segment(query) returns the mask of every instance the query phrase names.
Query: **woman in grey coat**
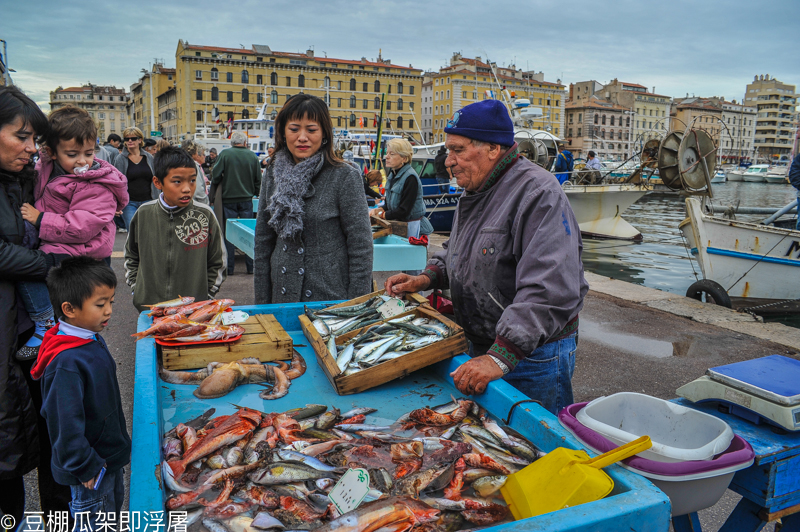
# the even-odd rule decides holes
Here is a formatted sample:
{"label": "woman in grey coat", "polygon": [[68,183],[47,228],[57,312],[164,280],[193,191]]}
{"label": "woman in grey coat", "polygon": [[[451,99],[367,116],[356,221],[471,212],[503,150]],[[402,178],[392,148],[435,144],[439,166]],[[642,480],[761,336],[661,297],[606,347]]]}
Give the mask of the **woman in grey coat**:
{"label": "woman in grey coat", "polygon": [[368,210],[361,178],[358,172],[335,156],[332,145],[332,125],[326,104],[320,98],[300,93],[289,100],[275,119],[276,151],[267,167],[261,188],[255,236],[255,299],[257,304],[289,303],[293,302],[350,299],[363,295],[371,291],[373,249]]}

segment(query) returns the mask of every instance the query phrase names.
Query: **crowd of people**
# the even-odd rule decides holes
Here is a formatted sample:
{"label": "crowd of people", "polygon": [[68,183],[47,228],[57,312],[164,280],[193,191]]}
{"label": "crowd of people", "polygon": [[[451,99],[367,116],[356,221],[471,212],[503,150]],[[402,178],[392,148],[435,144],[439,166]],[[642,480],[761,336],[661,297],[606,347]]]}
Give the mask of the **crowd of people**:
{"label": "crowd of people", "polygon": [[[0,433],[5,435],[0,454],[0,509],[20,520],[25,506],[23,476],[37,466],[42,511],[49,512],[119,512],[124,498],[124,468],[130,461],[131,442],[124,420],[115,363],[101,334],[110,321],[117,279],[109,265],[117,229],[127,232],[124,253],[125,284],[131,289],[136,309],[184,295],[201,300],[215,297],[228,275],[234,275],[234,247],[223,238],[226,218],[253,218],[253,197],[258,196],[254,259],[246,258],[257,304],[351,299],[371,292],[373,251],[370,215],[407,222],[411,239],[432,233],[423,202],[422,182],[411,164],[413,149],[406,139],[387,142],[385,196],[371,188],[383,182],[381,171],[366,172],[334,150],[332,121],[324,100],[302,93],[289,99],[276,117],[274,150],[264,162],[248,149],[245,134],[233,132],[230,147],[218,154],[190,140],[177,147],[163,141],[149,143],[135,126],[97,146],[97,129],[86,111],[68,106],[45,116],[34,102],[13,86],[0,90],[0,298]],[[456,321],[465,329],[473,359],[453,373],[456,386],[464,394],[482,394],[489,382],[502,377],[552,411],[569,404],[579,315],[588,286],[582,275],[580,232],[567,200],[554,176],[519,156],[509,115],[498,101],[484,101],[465,107],[447,129],[447,150],[437,154],[437,180],[449,184],[450,174],[464,190],[449,240],[420,275],[398,274],[386,281],[387,293],[396,294],[433,288],[451,288]],[[369,210],[367,196],[383,204]]]}

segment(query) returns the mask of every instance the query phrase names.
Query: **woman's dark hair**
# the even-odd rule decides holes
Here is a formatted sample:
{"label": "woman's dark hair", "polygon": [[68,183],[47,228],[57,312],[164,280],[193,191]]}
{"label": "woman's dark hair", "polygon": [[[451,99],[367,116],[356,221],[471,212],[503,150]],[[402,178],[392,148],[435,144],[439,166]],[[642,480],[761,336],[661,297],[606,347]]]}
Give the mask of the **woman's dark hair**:
{"label": "woman's dark hair", "polygon": [[47,118],[38,105],[34,102],[19,89],[15,86],[5,86],[0,88],[0,128],[12,123],[16,120],[21,117],[24,125],[28,125],[34,129],[37,138],[40,138],[48,132],[48,122]]}
{"label": "woman's dark hair", "polygon": [[[276,117],[275,128],[275,140],[276,152],[287,149],[284,131],[289,120],[299,120],[305,117],[319,124],[323,134],[323,143],[320,149],[324,154],[326,164],[337,165],[343,164],[343,160],[336,156],[333,147],[333,138],[332,123],[328,108],[324,101],[317,97],[306,94],[297,94],[288,100]],[[275,160],[274,156],[271,161]]]}

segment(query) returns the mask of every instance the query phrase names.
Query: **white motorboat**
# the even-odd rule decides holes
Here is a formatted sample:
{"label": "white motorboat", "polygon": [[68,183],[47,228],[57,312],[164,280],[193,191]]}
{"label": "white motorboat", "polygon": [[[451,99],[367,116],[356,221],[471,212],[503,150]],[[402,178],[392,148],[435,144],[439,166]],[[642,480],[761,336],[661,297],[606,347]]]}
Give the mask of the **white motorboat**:
{"label": "white motorboat", "polygon": [[800,231],[753,223],[741,222],[717,216],[710,216],[703,212],[700,200],[691,197],[686,199],[687,218],[678,225],[687,241],[689,248],[698,261],[705,281],[709,280],[718,284],[729,296],[734,306],[750,306],[800,298],[800,283],[795,282],[800,275]]}
{"label": "white motorboat", "polygon": [[732,182],[737,181],[744,181],[744,174],[746,171],[746,169],[741,167],[735,168],[737,169],[729,170],[726,174],[727,180]]}
{"label": "white motorboat", "polygon": [[249,149],[260,156],[265,156],[268,148],[274,144],[274,119],[267,117],[267,105],[265,102],[260,109],[256,118],[237,119],[233,121],[233,131],[241,131],[247,135]]}
{"label": "white motorboat", "polygon": [[726,180],[726,173],[722,169],[718,168],[715,173],[714,176],[711,181],[713,183],[724,183]]}
{"label": "white motorboat", "polygon": [[643,185],[635,184],[575,185],[566,182],[563,187],[578,222],[582,235],[592,238],[600,238],[634,240],[642,240],[641,232],[621,217],[623,212],[651,190]]}
{"label": "white motorboat", "polygon": [[769,165],[765,164],[758,164],[754,165],[751,165],[743,175],[743,180],[746,182],[751,182],[762,183],[766,181],[766,176],[769,170]]}

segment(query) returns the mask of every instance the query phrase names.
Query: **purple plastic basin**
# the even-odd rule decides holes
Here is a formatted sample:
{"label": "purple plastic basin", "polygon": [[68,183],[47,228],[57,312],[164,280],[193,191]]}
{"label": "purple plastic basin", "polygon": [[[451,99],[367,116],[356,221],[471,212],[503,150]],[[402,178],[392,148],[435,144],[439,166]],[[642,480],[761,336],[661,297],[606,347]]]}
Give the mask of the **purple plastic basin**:
{"label": "purple plastic basin", "polygon": [[[749,443],[738,435],[735,435],[728,449],[710,460],[675,462],[660,462],[635,456],[622,461],[625,465],[643,472],[666,476],[681,476],[692,475],[714,471],[746,463],[754,459],[755,454]],[[617,447],[617,445],[598,433],[582,425],[575,417],[578,412],[589,403],[585,402],[570,405],[563,409],[558,415],[560,422],[586,444],[602,453],[609,451]]]}

